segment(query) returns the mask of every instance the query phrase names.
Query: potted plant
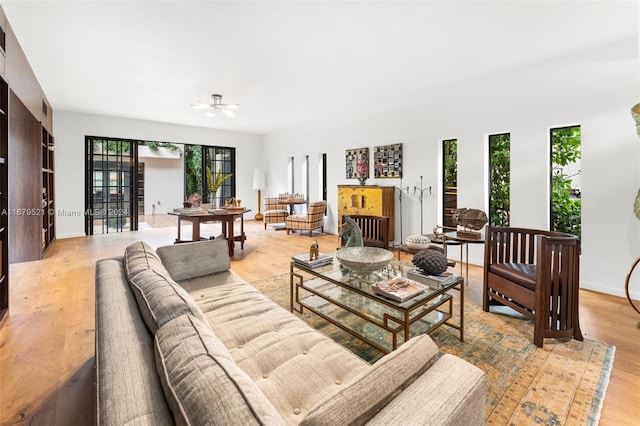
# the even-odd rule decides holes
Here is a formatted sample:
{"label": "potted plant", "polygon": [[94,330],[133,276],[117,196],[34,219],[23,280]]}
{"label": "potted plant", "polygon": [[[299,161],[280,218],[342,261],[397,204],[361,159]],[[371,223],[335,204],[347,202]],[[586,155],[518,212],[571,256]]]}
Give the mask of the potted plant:
{"label": "potted plant", "polygon": [[207,187],[209,191],[210,195],[210,200],[213,210],[217,208],[216,196],[217,192],[224,182],[234,174],[230,173],[223,175],[222,170],[218,169],[214,178],[210,167],[207,166],[206,169]]}
{"label": "potted plant", "polygon": [[359,159],[356,164],[357,178],[362,186],[364,186],[368,177],[369,177],[369,168],[368,161],[364,159]]}

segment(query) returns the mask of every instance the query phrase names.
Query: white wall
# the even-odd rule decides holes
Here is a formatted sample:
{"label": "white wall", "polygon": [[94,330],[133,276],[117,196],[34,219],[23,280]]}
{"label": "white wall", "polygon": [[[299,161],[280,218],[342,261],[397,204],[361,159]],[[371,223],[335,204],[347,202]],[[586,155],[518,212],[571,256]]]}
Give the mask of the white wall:
{"label": "white wall", "polygon": [[[486,189],[486,135],[495,133],[511,132],[511,225],[546,229],[549,221],[549,128],[558,126],[580,124],[582,129],[583,248],[581,278],[583,288],[624,296],[624,280],[631,263],[640,253],[640,222],[634,217],[632,205],[640,183],[640,143],[628,110],[637,102],[639,94],[637,40],[620,40],[605,47],[563,58],[428,91],[416,91],[413,95],[393,100],[382,99],[379,108],[365,105],[358,111],[340,111],[314,122],[265,135],[265,167],[268,172],[267,193],[275,194],[286,189],[286,159],[293,154],[297,159],[307,153],[313,158],[323,152],[328,154],[329,217],[324,229],[336,232],[337,185],[357,183],[345,178],[344,163],[345,149],[403,143],[403,179],[369,180],[368,184],[410,186],[409,194],[403,196],[403,237],[420,231],[420,207],[413,189],[424,175],[424,186],[432,186],[433,194],[424,196],[424,229],[426,233],[439,222],[441,140],[449,138],[458,138],[458,206],[485,209],[488,195]],[[470,261],[476,264],[482,264],[482,246],[473,244],[470,249]],[[400,242],[398,197],[396,192],[396,243]]]}
{"label": "white wall", "polygon": [[144,189],[144,193],[145,215],[160,214],[166,214],[174,208],[180,207],[183,201],[184,185],[184,159],[182,156],[178,159],[170,158],[146,157],[139,156],[139,162],[143,162],[145,166]]}
{"label": "white wall", "polygon": [[[57,212],[84,212],[84,176],[85,136],[94,136],[148,140],[163,142],[183,143],[236,147],[236,196],[246,206],[257,212],[257,193],[252,188],[253,170],[259,167],[263,148],[259,135],[169,124],[55,110],[54,131],[56,146],[55,164],[56,196]],[[65,238],[84,235],[84,216],[76,214],[58,214],[56,221],[57,238]],[[183,194],[180,188],[180,199]]]}

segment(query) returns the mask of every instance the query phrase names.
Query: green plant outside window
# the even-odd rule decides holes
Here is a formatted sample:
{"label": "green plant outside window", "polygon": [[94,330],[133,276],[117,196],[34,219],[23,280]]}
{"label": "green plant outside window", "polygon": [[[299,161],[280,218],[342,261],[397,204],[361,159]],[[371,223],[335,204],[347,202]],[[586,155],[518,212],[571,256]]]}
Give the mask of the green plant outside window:
{"label": "green plant outside window", "polygon": [[489,135],[489,157],[490,176],[489,221],[491,225],[498,226],[509,226],[510,220],[510,133]]}
{"label": "green plant outside window", "polygon": [[203,165],[202,156],[202,146],[198,145],[185,145],[184,152],[185,176],[185,198],[192,194],[203,194],[202,163]]}
{"label": "green plant outside window", "polygon": [[581,206],[580,191],[573,188],[575,174],[568,175],[568,166],[578,164],[581,158],[581,130],[580,126],[551,129],[551,161],[552,165],[551,188],[551,230],[567,233],[581,237]]}

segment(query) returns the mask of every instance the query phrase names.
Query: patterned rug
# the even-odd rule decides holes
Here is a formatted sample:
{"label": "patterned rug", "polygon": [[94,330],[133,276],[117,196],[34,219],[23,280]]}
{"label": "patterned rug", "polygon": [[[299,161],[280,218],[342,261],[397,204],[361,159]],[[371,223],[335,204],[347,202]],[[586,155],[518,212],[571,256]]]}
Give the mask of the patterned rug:
{"label": "patterned rug", "polygon": [[[443,326],[433,332],[431,336],[442,352],[456,355],[474,364],[486,373],[487,384],[485,400],[487,424],[504,425],[540,424],[545,425],[594,425],[598,422],[614,358],[615,347],[587,339],[582,342],[570,339],[546,339],[543,348],[538,348],[532,343],[533,327],[530,321],[500,313],[487,313],[473,303],[465,302],[465,341],[460,343],[456,330]],[[383,355],[379,352],[313,314],[306,311],[301,317],[306,322],[343,345],[368,362],[374,362]],[[277,275],[250,283],[273,300],[289,310],[289,273]],[[453,312],[459,312],[456,306]]]}

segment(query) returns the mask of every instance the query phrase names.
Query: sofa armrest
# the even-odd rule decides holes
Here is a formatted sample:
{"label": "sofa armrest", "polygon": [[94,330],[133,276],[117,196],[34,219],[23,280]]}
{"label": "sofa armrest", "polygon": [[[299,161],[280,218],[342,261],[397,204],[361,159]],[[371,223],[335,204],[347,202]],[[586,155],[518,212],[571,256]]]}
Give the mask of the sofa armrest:
{"label": "sofa armrest", "polygon": [[96,262],[95,281],[95,352],[96,374],[96,425],[172,424],[173,417],[165,399],[155,365],[153,338],[141,315],[134,295],[127,280],[122,259],[104,259]]}
{"label": "sofa armrest", "polygon": [[451,354],[445,354],[436,361],[432,367],[395,398],[370,420],[367,424],[372,425],[406,424],[461,425],[483,425],[485,421],[484,395],[485,391],[485,377],[482,371],[466,361]]}
{"label": "sofa armrest", "polygon": [[411,339],[405,343],[397,350],[385,356],[367,370],[344,387],[316,404],[304,418],[300,425],[364,424],[379,411],[432,366],[438,353],[438,349],[429,336],[424,334]]}
{"label": "sofa armrest", "polygon": [[230,260],[227,239],[216,239],[212,240],[177,244],[167,246],[159,247],[156,251],[166,269],[175,281],[179,281],[229,270],[230,268]]}

